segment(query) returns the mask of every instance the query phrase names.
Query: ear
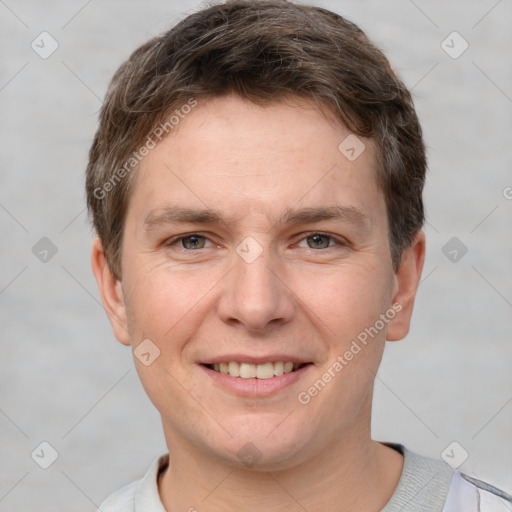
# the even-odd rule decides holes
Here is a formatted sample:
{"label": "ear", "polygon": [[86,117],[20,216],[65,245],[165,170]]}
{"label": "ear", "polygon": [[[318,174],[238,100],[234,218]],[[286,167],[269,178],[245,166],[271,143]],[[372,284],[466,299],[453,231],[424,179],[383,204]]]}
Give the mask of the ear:
{"label": "ear", "polygon": [[395,283],[394,285],[392,305],[396,305],[394,308],[397,313],[393,319],[389,322],[386,337],[387,341],[396,341],[404,338],[409,332],[411,318],[417,289],[419,285],[425,257],[425,235],[423,231],[419,231],[416,235],[410,247],[403,252],[400,266],[396,272],[394,277]]}
{"label": "ear", "polygon": [[94,275],[100,292],[103,305],[113,329],[114,334],[119,341],[126,345],[130,345],[130,339],[128,331],[126,309],[125,301],[120,280],[116,279],[109,267],[103,248],[101,240],[96,236],[92,247],[91,262]]}

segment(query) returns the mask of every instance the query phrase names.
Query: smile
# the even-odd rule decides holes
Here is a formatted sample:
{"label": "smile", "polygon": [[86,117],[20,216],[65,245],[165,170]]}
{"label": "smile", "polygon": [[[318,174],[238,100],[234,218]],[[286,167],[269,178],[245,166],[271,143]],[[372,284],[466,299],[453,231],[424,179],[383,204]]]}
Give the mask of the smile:
{"label": "smile", "polygon": [[220,362],[218,358],[217,361],[206,362],[199,365],[214,386],[239,396],[244,397],[260,398],[273,396],[291,386],[296,385],[299,381],[303,382],[307,374],[314,369],[315,364],[310,362],[289,361],[267,361],[263,360],[248,362],[230,361]]}
{"label": "smile", "polygon": [[233,361],[205,365],[206,367],[219,373],[226,374],[232,377],[239,377],[243,379],[268,379],[281,376],[284,374],[291,373],[303,367],[306,364],[295,363],[291,361],[285,361],[267,362],[260,364],[256,364]]}

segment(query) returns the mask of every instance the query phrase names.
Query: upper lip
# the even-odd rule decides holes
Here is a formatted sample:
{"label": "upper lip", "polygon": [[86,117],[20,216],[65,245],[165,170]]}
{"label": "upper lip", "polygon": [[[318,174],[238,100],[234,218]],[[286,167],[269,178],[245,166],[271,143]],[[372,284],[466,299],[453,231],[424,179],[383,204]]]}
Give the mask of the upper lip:
{"label": "upper lip", "polygon": [[230,362],[235,362],[251,364],[261,364],[269,362],[291,362],[299,364],[309,363],[313,361],[288,354],[279,353],[281,354],[270,354],[262,356],[252,356],[245,354],[228,354],[205,359],[201,361],[201,364],[214,364]]}

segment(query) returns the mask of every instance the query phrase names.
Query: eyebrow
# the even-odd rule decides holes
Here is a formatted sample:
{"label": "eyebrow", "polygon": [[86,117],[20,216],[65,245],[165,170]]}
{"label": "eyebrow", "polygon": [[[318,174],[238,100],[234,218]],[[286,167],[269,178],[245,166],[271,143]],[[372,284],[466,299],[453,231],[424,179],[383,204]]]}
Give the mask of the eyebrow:
{"label": "eyebrow", "polygon": [[[281,215],[279,223],[289,225],[303,223],[313,223],[332,220],[352,224],[362,228],[369,227],[369,217],[360,210],[351,206],[345,206],[333,205],[335,206],[315,207],[309,207],[298,209],[288,209]],[[227,218],[223,216],[221,212],[211,209],[194,209],[182,207],[166,207],[153,210],[147,215],[144,221],[144,226],[145,230],[149,230],[154,227],[160,225],[180,223],[205,224],[223,224],[229,227],[234,223],[234,218]]]}
{"label": "eyebrow", "polygon": [[206,224],[218,224],[222,223],[229,224],[223,217],[221,213],[217,211],[209,209],[193,209],[181,207],[166,207],[153,210],[147,215],[144,221],[144,228],[148,230],[155,226],[166,224],[183,223]]}
{"label": "eyebrow", "polygon": [[363,227],[369,224],[369,217],[357,208],[350,206],[345,206],[333,205],[335,206],[317,207],[308,207],[297,210],[289,209],[283,214],[280,220],[281,224],[312,223],[323,221],[332,220],[345,222]]}

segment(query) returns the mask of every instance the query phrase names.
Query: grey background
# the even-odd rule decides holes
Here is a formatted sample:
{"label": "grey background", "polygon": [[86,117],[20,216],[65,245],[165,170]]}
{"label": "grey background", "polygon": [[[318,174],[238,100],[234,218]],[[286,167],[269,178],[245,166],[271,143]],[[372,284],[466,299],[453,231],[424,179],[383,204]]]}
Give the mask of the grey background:
{"label": "grey background", "polygon": [[[39,2],[35,0],[0,0],[0,161],[2,176],[0,192],[0,333],[1,337],[0,380],[0,510],[7,512],[22,510],[88,512],[117,487],[141,476],[155,456],[166,451],[159,418],[139,384],[129,350],[115,341],[101,304],[88,260],[92,236],[84,208],[83,174],[101,100],[112,73],[134,48],[202,5],[198,2],[86,0]],[[512,343],[510,333],[512,326],[512,200],[506,198],[512,184],[512,30],[512,1],[324,1],[312,2],[336,11],[358,23],[383,50],[413,92],[429,150],[430,173],[426,190],[428,253],[411,332],[406,340],[388,345],[376,385],[373,431],[375,439],[403,442],[411,449],[438,458],[447,445],[455,440],[470,454],[461,469],[512,492]],[[60,46],[48,59],[42,59],[30,46],[41,31],[48,31]],[[46,471],[32,461],[31,452],[45,440],[60,454]],[[470,44],[468,50],[455,60],[442,49],[441,42],[455,30]],[[47,236],[59,251],[44,264],[32,253],[32,246]],[[455,235],[469,250],[458,262],[449,261],[442,247]]]}

